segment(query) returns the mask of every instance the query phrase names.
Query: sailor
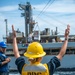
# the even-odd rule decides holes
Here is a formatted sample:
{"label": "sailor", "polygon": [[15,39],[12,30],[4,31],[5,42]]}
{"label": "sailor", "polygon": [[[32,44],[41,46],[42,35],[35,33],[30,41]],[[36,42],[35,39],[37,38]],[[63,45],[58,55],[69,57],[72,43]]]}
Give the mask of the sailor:
{"label": "sailor", "polygon": [[1,41],[3,42],[0,42],[0,75],[9,75],[9,71],[8,64],[10,62],[10,58],[5,55],[6,49],[7,46],[6,46],[5,42]]}
{"label": "sailor", "polygon": [[49,59],[49,62],[44,64],[41,63],[43,56],[47,55],[46,54],[44,50],[43,49],[42,45],[40,43],[36,42],[34,42],[30,43],[28,47],[26,52],[24,54],[25,58],[26,56],[30,62],[29,64],[26,63],[24,58],[21,57],[18,50],[17,42],[16,37],[16,33],[14,29],[14,26],[12,25],[13,39],[13,51],[16,58],[16,62],[15,60],[19,73],[22,75],[53,75],[54,71],[55,73],[56,67],[57,69],[60,65],[60,61],[64,55],[65,54],[68,42],[69,33],[70,29],[70,26],[68,25],[66,30],[65,31],[65,40],[62,46],[58,55],[53,57],[50,61]]}

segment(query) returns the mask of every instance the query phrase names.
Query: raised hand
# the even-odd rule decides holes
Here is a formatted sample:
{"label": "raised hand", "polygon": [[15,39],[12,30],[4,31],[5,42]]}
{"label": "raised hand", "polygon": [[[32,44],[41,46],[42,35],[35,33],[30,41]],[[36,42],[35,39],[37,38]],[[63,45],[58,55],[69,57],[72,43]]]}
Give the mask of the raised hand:
{"label": "raised hand", "polygon": [[70,31],[70,25],[67,25],[67,29],[65,31],[65,38],[68,39]]}
{"label": "raised hand", "polygon": [[14,26],[12,24],[12,29],[13,37],[16,37],[16,31],[14,30]]}

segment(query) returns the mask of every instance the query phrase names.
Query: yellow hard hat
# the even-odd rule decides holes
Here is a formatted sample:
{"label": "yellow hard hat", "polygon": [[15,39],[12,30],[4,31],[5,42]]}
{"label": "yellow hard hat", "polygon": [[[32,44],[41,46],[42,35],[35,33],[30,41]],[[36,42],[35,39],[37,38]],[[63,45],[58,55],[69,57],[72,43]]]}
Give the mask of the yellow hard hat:
{"label": "yellow hard hat", "polygon": [[25,51],[24,56],[28,57],[29,58],[36,58],[44,56],[46,54],[43,50],[43,48],[41,44],[37,42],[33,42],[30,44],[29,45],[26,52]]}

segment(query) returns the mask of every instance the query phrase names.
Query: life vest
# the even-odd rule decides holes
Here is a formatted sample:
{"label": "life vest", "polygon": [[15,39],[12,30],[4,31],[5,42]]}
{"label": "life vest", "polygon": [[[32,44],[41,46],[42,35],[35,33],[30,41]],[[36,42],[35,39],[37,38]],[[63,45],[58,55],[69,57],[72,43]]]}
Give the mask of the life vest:
{"label": "life vest", "polygon": [[36,65],[32,65],[28,64],[30,65],[26,64],[24,65],[22,69],[22,75],[51,75],[49,73],[47,64],[40,64],[42,63]]}

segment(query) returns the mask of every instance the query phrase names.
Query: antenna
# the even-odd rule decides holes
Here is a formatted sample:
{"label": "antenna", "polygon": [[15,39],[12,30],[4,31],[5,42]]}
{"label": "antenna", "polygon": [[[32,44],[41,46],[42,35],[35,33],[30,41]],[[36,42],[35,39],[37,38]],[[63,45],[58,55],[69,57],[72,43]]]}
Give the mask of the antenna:
{"label": "antenna", "polygon": [[7,19],[3,20],[5,21],[6,27],[6,39],[8,35],[8,30]]}

